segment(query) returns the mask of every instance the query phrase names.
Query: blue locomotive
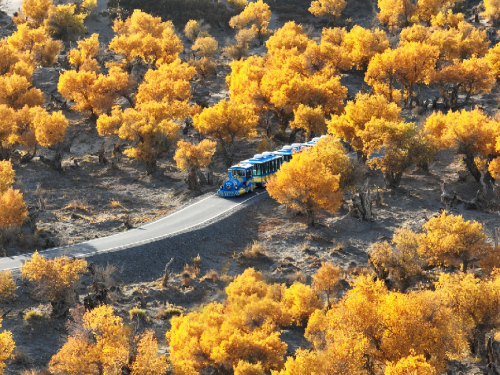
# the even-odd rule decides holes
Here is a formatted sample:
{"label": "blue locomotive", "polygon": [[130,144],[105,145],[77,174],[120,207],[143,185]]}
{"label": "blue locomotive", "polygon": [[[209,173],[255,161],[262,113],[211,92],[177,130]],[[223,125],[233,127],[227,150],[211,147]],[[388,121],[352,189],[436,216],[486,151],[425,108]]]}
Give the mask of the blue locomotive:
{"label": "blue locomotive", "polygon": [[290,146],[284,146],[281,150],[254,155],[252,158],[243,161],[229,168],[228,172],[229,177],[220,188],[217,193],[223,197],[233,197],[241,195],[254,190],[256,186],[264,186],[266,182],[273,178],[284,162],[288,162],[292,159],[293,155],[304,150],[314,146],[320,138],[318,137],[307,143],[295,143]]}

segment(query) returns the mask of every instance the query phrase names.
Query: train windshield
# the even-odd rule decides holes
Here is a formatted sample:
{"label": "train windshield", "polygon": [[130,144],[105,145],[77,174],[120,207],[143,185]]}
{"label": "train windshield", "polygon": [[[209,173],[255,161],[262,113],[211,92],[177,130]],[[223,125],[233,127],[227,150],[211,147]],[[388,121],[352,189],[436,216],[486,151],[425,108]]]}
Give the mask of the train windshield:
{"label": "train windshield", "polygon": [[238,176],[243,177],[247,176],[245,170],[241,169],[231,169],[231,176],[234,177]]}

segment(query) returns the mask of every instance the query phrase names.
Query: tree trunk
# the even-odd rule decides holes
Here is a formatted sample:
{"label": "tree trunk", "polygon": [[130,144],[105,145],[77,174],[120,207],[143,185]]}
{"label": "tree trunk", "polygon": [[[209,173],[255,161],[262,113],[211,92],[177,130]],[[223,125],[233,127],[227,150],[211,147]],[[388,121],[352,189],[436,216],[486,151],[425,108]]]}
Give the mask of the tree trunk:
{"label": "tree trunk", "polygon": [[103,141],[100,148],[98,152],[99,164],[106,164],[108,161],[106,157],[105,156],[105,150],[104,145],[105,147],[105,141]]}
{"label": "tree trunk", "polygon": [[361,151],[356,151],[357,159],[359,162],[366,163],[367,159],[366,155]]}
{"label": "tree trunk", "polygon": [[314,211],[310,210],[306,210],[307,219],[307,223],[308,227],[313,227],[315,223],[315,218]]}
{"label": "tree trunk", "polygon": [[463,159],[464,163],[466,164],[467,168],[477,182],[480,182],[481,178],[481,174],[474,160],[474,156],[471,154],[466,154]]}
{"label": "tree trunk", "polygon": [[352,205],[350,210],[351,216],[359,218],[363,220],[368,221],[372,220],[373,216],[372,211],[372,207],[373,201],[371,197],[371,192],[369,188],[369,179],[367,179],[364,184],[360,191],[355,194],[352,199]]}
{"label": "tree trunk", "polygon": [[146,171],[148,175],[153,175],[155,172],[157,168],[157,162],[155,158],[152,159],[152,160],[144,162],[146,163]]}
{"label": "tree trunk", "polygon": [[297,133],[302,129],[297,128],[293,128],[291,132],[289,138],[289,142],[294,144],[295,140]]}
{"label": "tree trunk", "polygon": [[188,185],[189,190],[199,190],[200,188],[198,181],[197,172],[198,172],[197,168],[193,167],[190,167],[188,177],[187,179]]}
{"label": "tree trunk", "polygon": [[36,145],[35,146],[33,150],[33,153],[29,152],[29,151],[21,157],[20,163],[25,164],[29,162],[36,156],[36,150],[37,152]]}
{"label": "tree trunk", "polygon": [[197,175],[200,185],[202,186],[206,186],[207,184],[207,180],[204,174],[199,170],[197,171]]}
{"label": "tree trunk", "polygon": [[400,184],[402,177],[402,172],[384,172],[383,175],[386,186],[386,187],[391,188],[397,188]]}

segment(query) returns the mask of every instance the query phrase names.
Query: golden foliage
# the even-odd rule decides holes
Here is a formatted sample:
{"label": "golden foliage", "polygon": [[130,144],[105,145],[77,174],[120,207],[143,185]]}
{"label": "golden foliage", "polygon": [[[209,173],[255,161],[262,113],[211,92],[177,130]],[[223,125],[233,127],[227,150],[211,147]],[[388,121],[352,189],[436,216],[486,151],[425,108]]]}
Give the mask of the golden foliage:
{"label": "golden foliage", "polygon": [[[442,306],[440,300],[431,292],[413,292],[405,294],[388,291],[382,281],[373,281],[368,277],[359,277],[351,289],[340,302],[332,307],[321,320],[320,312],[311,317],[311,323],[306,330],[306,335],[309,339],[316,338],[316,343],[325,343],[324,351],[328,350],[329,343],[335,343],[338,337],[364,337],[366,341],[362,354],[368,366],[368,371],[376,372],[388,362],[396,362],[410,355],[424,355],[439,374],[445,367],[447,358],[451,355],[461,353],[466,347],[461,331],[455,326],[450,309]],[[318,340],[323,335],[323,341]]]}
{"label": "golden foliage", "polygon": [[493,250],[491,245],[487,243],[487,237],[483,230],[483,225],[475,221],[465,221],[461,215],[457,216],[443,212],[442,214],[431,219],[423,225],[424,233],[419,242],[418,252],[432,265],[457,266],[462,265],[462,271],[466,272],[468,267],[471,263],[479,261]]}
{"label": "golden foliage", "polygon": [[16,110],[23,108],[25,106],[32,107],[44,105],[45,100],[45,96],[39,89],[31,88],[31,82],[24,76],[22,76],[15,74],[8,76],[0,76],[0,105],[4,104]]}
{"label": "golden foliage", "polygon": [[238,15],[231,18],[229,25],[233,28],[242,29],[248,26],[254,31],[262,44],[266,36],[270,34],[268,27],[271,16],[271,11],[269,5],[263,2],[263,0],[259,0],[255,2],[248,3],[242,12]]}
{"label": "golden foliage", "polygon": [[456,106],[458,103],[458,94],[462,93],[466,95],[464,103],[467,103],[470,97],[479,93],[485,92],[489,92],[495,81],[495,77],[486,58],[481,58],[471,57],[469,60],[457,61],[453,64],[445,67],[437,72],[433,80],[436,83],[440,86],[441,94],[445,101],[449,106]]}
{"label": "golden foliage", "polygon": [[500,44],[497,44],[492,48],[488,50],[488,54],[486,55],[486,59],[488,62],[490,66],[492,72],[499,81],[500,79]]}
{"label": "golden foliage", "polygon": [[192,167],[204,167],[209,164],[216,148],[216,143],[207,139],[203,140],[197,145],[181,140],[177,144],[177,148],[174,159],[177,163],[177,167],[183,170],[186,170]]}
{"label": "golden foliage", "polygon": [[285,307],[292,315],[294,321],[300,326],[305,326],[310,316],[314,311],[323,307],[323,305],[312,288],[307,285],[298,282],[294,282],[289,288],[285,290],[282,299],[282,301]]}
{"label": "golden foliage", "polygon": [[378,242],[372,245],[369,254],[369,262],[374,267],[379,279],[384,279],[388,276],[393,277],[396,282],[400,283],[400,289],[404,291],[408,285],[408,277],[421,275],[423,263],[418,253],[419,239],[419,235],[407,228],[398,228],[395,232],[391,244],[384,242]]}
{"label": "golden foliage", "polygon": [[231,100],[223,100],[211,107],[206,108],[199,114],[195,115],[193,119],[193,124],[196,130],[217,140],[223,152],[227,164],[230,165],[232,157],[231,152],[231,147],[236,139],[244,138],[253,138],[256,134],[256,127],[258,123],[258,117],[255,113],[252,105],[244,104],[240,104]]}
{"label": "golden foliage", "polygon": [[[62,372],[72,375],[82,374],[82,369],[85,369],[85,374],[113,374],[118,373],[125,369],[130,370],[132,374],[163,375],[168,369],[165,355],[157,356],[157,343],[152,331],[147,331],[143,334],[135,337],[132,341],[137,341],[134,351],[129,338],[130,332],[120,317],[114,315],[112,306],[102,305],[85,313],[82,318],[82,326],[76,334],[70,336],[59,352],[52,357],[48,367],[53,372]],[[129,362],[129,358],[135,359]]]}
{"label": "golden foliage", "polygon": [[[0,375],[3,375],[5,366],[6,366],[5,361],[13,357],[12,353],[16,347],[14,341],[12,337],[12,331],[5,331],[0,334]],[[1,325],[2,318],[0,319],[0,327]]]}
{"label": "golden foliage", "polygon": [[53,0],[23,0],[21,8],[21,13],[17,17],[13,17],[14,22],[18,25],[25,23],[31,28],[37,28],[42,26],[51,6],[53,6]]}
{"label": "golden foliage", "polygon": [[278,369],[282,366],[286,345],[281,342],[276,324],[282,323],[291,324],[290,316],[284,321],[283,316],[286,312],[279,301],[282,287],[277,285],[271,286],[262,281],[262,274],[248,268],[244,273],[236,278],[226,289],[228,298],[225,304],[213,303],[207,305],[200,311],[192,312],[184,316],[176,317],[171,319],[172,329],[166,334],[171,350],[171,360],[176,374],[196,374],[211,366],[220,371],[229,371],[238,369],[243,374],[253,374],[259,370],[259,362],[263,372],[273,369]]}
{"label": "golden foliage", "polygon": [[398,98],[394,98],[394,82],[400,83],[404,89],[404,97],[407,102],[414,94],[414,86],[418,83],[430,83],[432,78],[439,53],[438,47],[419,42],[408,42],[393,50],[387,50],[380,54],[376,55],[370,60],[365,78],[365,81],[372,86],[377,93],[388,95],[390,102]]}
{"label": "golden foliage", "polygon": [[204,37],[198,37],[195,42],[191,48],[199,56],[208,58],[212,58],[215,54],[218,49],[218,43],[216,39],[211,36]]}
{"label": "golden foliage", "polygon": [[193,41],[197,38],[201,28],[201,26],[199,22],[195,20],[189,20],[186,24],[184,30],[185,35],[190,39]]}
{"label": "golden foliage", "polygon": [[317,1],[312,1],[309,10],[311,13],[317,17],[329,15],[330,19],[334,19],[338,18],[343,10],[348,3],[344,0],[315,0]]}
{"label": "golden foliage", "polygon": [[71,40],[75,39],[80,35],[84,35],[88,29],[84,25],[84,21],[87,17],[87,13],[81,13],[79,7],[75,4],[61,4],[56,6],[53,6],[49,9],[48,16],[44,23],[46,32],[53,37],[61,39],[67,39]]}
{"label": "golden foliage", "polygon": [[[19,190],[15,190],[11,187],[14,182],[14,177],[15,173],[13,169],[10,161],[0,161],[0,207],[3,207],[0,211],[0,227],[15,225],[22,225],[28,213],[25,203],[23,199],[23,195]],[[10,284],[6,279],[5,284],[7,289]]]}
{"label": "golden foliage", "polygon": [[499,318],[500,314],[500,291],[499,287],[500,279],[498,272],[496,272],[493,277],[481,280],[470,274],[459,273],[451,274],[442,274],[436,284],[436,291],[442,300],[445,306],[449,307],[466,332],[471,343],[477,342],[484,343],[486,333],[499,326],[500,322]]}
{"label": "golden foliage", "polygon": [[496,140],[500,135],[500,128],[497,121],[493,120],[477,108],[471,111],[464,110],[455,112],[449,111],[447,115],[440,113],[434,113],[429,116],[426,121],[423,128],[427,138],[439,148],[443,149],[451,147],[456,150],[457,153],[465,155],[464,160],[468,169],[478,182],[480,179],[480,173],[475,160],[476,157],[489,158],[497,156],[500,151],[496,149],[495,144]]}
{"label": "golden foliage", "polygon": [[131,63],[134,58],[139,58],[147,64],[150,63],[158,67],[163,64],[169,64],[175,61],[183,48],[181,41],[175,32],[172,22],[161,22],[161,17],[155,17],[136,9],[130,17],[123,21],[117,19],[114,24],[113,29],[117,34],[110,42],[109,47],[117,53],[124,55],[126,62]]}
{"label": "golden foliage", "polygon": [[391,46],[385,32],[380,29],[371,30],[355,25],[349,32],[345,34],[343,41],[343,45],[346,51],[349,53],[353,63],[357,69],[366,69],[372,57],[383,52]]}
{"label": "golden foliage", "polygon": [[128,73],[116,65],[110,69],[107,75],[101,74],[97,74],[95,70],[88,70],[80,69],[79,71],[71,70],[67,70],[59,77],[58,90],[65,99],[75,101],[75,110],[85,113],[89,113],[94,116],[109,112],[113,106],[115,100],[127,92],[130,87],[130,82]]}
{"label": "golden foliage", "polygon": [[31,78],[36,65],[34,63],[31,59],[26,52],[19,52],[14,48],[9,45],[7,37],[3,39],[0,39],[0,55],[2,55],[2,59],[0,61],[0,76],[9,76],[13,74],[16,74],[20,76],[24,76],[27,80],[31,82]]}
{"label": "golden foliage", "polygon": [[56,301],[68,290],[73,287],[80,277],[82,273],[86,272],[87,262],[83,259],[70,259],[65,256],[57,257],[53,259],[47,259],[35,252],[30,259],[26,260],[21,267],[22,278],[26,278],[36,283],[42,294],[46,296],[51,301]]}
{"label": "golden foliage", "polygon": [[323,261],[321,266],[318,270],[313,276],[313,282],[314,290],[318,292],[325,293],[327,297],[327,302],[329,306],[331,303],[330,298],[333,293],[337,290],[339,283],[341,277],[342,271],[341,267],[336,266],[329,262],[323,263]]}
{"label": "golden foliage", "polygon": [[237,365],[234,368],[234,375],[265,375],[264,369],[261,363],[259,362],[255,364],[252,364],[248,362],[244,361],[239,361]]}
{"label": "golden foliage", "polygon": [[326,167],[332,175],[339,175],[340,178],[339,185],[341,189],[349,188],[355,183],[356,177],[354,174],[354,166],[350,159],[346,154],[346,150],[340,141],[331,135],[321,138],[310,152],[315,156],[313,157]]}
{"label": "golden foliage", "polygon": [[436,375],[435,369],[428,363],[423,355],[408,355],[410,356],[401,359],[395,363],[388,363],[384,372],[384,375],[416,375],[414,374],[423,375]]}
{"label": "golden foliage", "polygon": [[485,10],[481,15],[486,18],[490,20],[492,22],[497,24],[500,19],[500,1],[498,0],[485,0],[484,3],[484,8]]}
{"label": "golden foliage", "polygon": [[3,161],[0,161],[0,193],[2,193],[6,191],[9,187],[11,187],[14,182],[14,178],[15,174],[14,170],[13,170],[11,162],[7,160]]}
{"label": "golden foliage", "polygon": [[378,17],[379,21],[392,27],[395,26],[404,26],[408,25],[415,11],[416,6],[412,1],[408,0],[378,0],[378,6],[380,10]]}
{"label": "golden foliage", "polygon": [[15,296],[14,292],[16,288],[16,285],[14,279],[12,275],[12,271],[1,271],[0,274],[0,300],[4,300],[9,299]]}
{"label": "golden foliage", "polygon": [[290,128],[295,128],[304,129],[308,133],[324,134],[326,127],[326,121],[325,117],[324,112],[321,106],[313,108],[300,104],[294,111],[294,120],[290,124]]}
{"label": "golden foliage", "polygon": [[99,51],[100,46],[99,45],[98,34],[94,33],[89,38],[78,41],[78,49],[71,49],[69,55],[69,62],[78,70],[94,71],[99,74],[99,66],[95,58]]}
{"label": "golden foliage", "polygon": [[345,114],[338,116],[332,116],[331,120],[328,124],[328,130],[332,135],[351,142],[352,147],[357,151],[363,151],[364,147],[364,141],[362,136],[365,130],[366,124],[372,120],[378,119],[382,119],[393,122],[400,121],[400,109],[395,103],[388,103],[387,99],[382,95],[373,95],[358,93],[353,101],[348,101],[345,110]]}
{"label": "golden foliage", "polygon": [[238,12],[242,12],[248,4],[248,1],[246,0],[228,0],[227,2],[229,6],[231,6],[234,10]]}
{"label": "golden foliage", "polygon": [[270,196],[282,204],[286,204],[291,208],[305,212],[307,215],[309,225],[314,225],[314,214],[320,210],[325,209],[330,212],[334,212],[339,208],[343,197],[339,186],[340,176],[332,174],[329,169],[316,159],[312,153],[305,151],[293,158],[290,162],[283,165],[276,175],[276,178],[268,182],[267,187]]}

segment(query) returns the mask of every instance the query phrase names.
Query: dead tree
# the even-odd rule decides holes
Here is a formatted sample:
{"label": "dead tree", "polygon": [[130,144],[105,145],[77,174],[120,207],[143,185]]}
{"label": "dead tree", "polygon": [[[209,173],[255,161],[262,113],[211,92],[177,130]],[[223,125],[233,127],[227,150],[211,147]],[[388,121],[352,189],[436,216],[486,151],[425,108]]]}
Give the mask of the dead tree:
{"label": "dead tree", "polygon": [[164,271],[164,273],[162,279],[162,286],[166,288],[168,286],[168,282],[170,277],[168,269],[169,266],[171,265],[175,258],[173,256],[170,261],[166,264]]}
{"label": "dead tree", "polygon": [[352,202],[350,208],[350,212],[351,216],[355,217],[362,220],[369,221],[373,220],[372,205],[373,207],[373,200],[371,196],[371,190],[369,186],[369,179],[367,179],[360,190],[357,191],[352,198]]}

